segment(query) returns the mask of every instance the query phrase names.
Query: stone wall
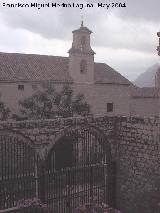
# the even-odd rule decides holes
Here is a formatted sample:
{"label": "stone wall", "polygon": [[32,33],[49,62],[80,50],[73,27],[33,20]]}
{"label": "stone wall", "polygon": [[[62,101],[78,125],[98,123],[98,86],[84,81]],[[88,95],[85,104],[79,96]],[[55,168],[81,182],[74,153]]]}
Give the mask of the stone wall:
{"label": "stone wall", "polygon": [[84,119],[80,118],[55,119],[51,120],[39,120],[11,122],[0,122],[0,129],[4,128],[9,130],[13,130],[17,132],[18,133],[22,134],[31,140],[34,144],[36,149],[42,158],[44,158],[49,147],[49,145],[54,144],[61,137],[65,134],[64,132],[69,128],[71,128],[79,125],[79,129],[82,126],[87,125],[94,126],[106,134],[108,138],[108,141],[113,141],[114,133],[114,126],[115,118],[113,117],[109,117],[105,119],[103,117],[101,118],[93,119],[92,117]]}
{"label": "stone wall", "polygon": [[160,200],[160,165],[159,167],[160,159],[160,124],[158,119],[138,119],[136,120],[120,120],[116,123],[117,127],[117,138],[119,147],[118,152],[116,157],[117,167],[117,205],[124,210],[124,213],[151,213],[160,212],[160,208],[158,212],[158,204]]}
{"label": "stone wall", "polygon": [[118,208],[122,209],[123,213],[154,213],[158,212],[158,204],[160,200],[160,165],[159,167],[160,159],[160,121],[158,118],[152,119],[133,118],[121,117],[101,117],[96,119],[92,118],[76,118],[34,121],[16,122],[4,122],[0,123],[0,128],[5,128],[14,130],[22,133],[31,139],[40,153],[50,144],[54,144],[58,137],[61,137],[66,129],[78,125],[80,127],[86,125],[94,126],[104,133],[105,133],[111,146],[112,159],[116,165],[116,199]]}

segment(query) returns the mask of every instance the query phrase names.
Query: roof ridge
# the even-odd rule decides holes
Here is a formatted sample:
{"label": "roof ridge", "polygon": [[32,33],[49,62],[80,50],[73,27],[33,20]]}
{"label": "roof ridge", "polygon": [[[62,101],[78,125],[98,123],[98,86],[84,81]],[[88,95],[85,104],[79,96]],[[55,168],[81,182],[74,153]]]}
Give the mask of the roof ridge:
{"label": "roof ridge", "polygon": [[46,56],[51,57],[64,58],[69,58],[66,56],[59,56],[55,55],[57,56],[53,55],[46,55],[42,54],[28,53],[19,53],[11,52],[13,53],[9,52],[0,52],[0,54],[3,54],[8,55],[6,54],[11,55],[18,55],[31,56]]}

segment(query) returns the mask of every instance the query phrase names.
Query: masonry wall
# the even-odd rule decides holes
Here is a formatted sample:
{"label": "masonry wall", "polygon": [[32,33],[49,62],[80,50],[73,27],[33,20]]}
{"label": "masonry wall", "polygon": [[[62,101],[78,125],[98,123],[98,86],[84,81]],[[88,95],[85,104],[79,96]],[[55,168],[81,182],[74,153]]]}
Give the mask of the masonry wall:
{"label": "masonry wall", "polygon": [[158,204],[160,200],[160,177],[160,165],[159,167],[160,159],[160,128],[159,121],[154,119],[150,119],[146,120],[134,120],[130,121],[122,120],[116,123],[117,127],[117,138],[119,145],[118,152],[116,157],[117,165],[117,205],[124,210],[125,213],[150,213],[159,212],[158,208]]}
{"label": "masonry wall", "polygon": [[0,129],[5,129],[10,130],[10,129],[22,134],[30,139],[35,145],[35,147],[38,151],[43,152],[46,147],[50,144],[52,143],[54,145],[55,141],[57,140],[56,138],[64,134],[64,132],[67,128],[76,126],[77,125],[81,126],[88,125],[93,125],[101,130],[105,133],[108,138],[108,140],[113,140],[114,134],[114,126],[115,118],[113,117],[109,117],[106,119],[100,117],[95,119],[91,117],[84,119],[80,117],[80,118],[55,119],[51,120],[35,120],[11,122],[0,122]]}
{"label": "masonry wall", "polygon": [[0,128],[14,129],[15,130],[22,133],[31,139],[35,144],[37,149],[42,156],[45,155],[44,149],[51,143],[54,145],[55,138],[59,135],[64,133],[62,132],[70,126],[81,125],[88,125],[95,126],[105,133],[108,139],[106,140],[111,144],[112,160],[116,165],[116,195],[117,207],[121,209],[123,213],[155,213],[160,212],[158,204],[160,201],[160,119],[143,119],[137,118],[115,117],[101,117],[94,119],[95,118],[77,119],[77,118],[37,121],[15,122],[17,123],[7,122],[0,123]]}

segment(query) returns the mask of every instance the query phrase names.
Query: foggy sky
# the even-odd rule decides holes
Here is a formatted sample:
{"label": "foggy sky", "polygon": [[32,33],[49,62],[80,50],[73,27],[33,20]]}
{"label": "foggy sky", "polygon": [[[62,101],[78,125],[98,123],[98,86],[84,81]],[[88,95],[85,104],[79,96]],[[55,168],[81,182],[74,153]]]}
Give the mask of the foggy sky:
{"label": "foggy sky", "polygon": [[[160,15],[159,11],[160,5],[160,0],[143,0],[107,1],[103,0],[98,2],[106,3],[119,2],[126,2],[127,7],[125,8],[99,8],[96,7],[96,1],[87,0],[87,2],[94,3],[94,8],[86,8],[81,10],[78,8],[43,8],[39,10],[26,8],[3,8],[1,3],[18,3],[16,2],[25,3],[36,2],[41,3],[54,2],[58,2],[62,3],[63,1],[43,0],[1,0],[0,5],[0,52],[17,52],[53,55],[68,56],[67,50],[71,47],[72,37],[72,30],[79,28],[82,14],[84,17],[84,25],[91,29],[93,33],[91,36],[92,47],[96,53],[95,58],[95,62],[103,62],[108,64],[125,76],[130,80],[134,79],[141,73],[154,64],[159,63],[160,59],[157,55],[156,48],[158,44],[158,39],[156,35],[157,31],[160,31]],[[65,0],[64,3],[77,3],[79,2]],[[86,3],[85,1],[81,1],[78,3]]]}

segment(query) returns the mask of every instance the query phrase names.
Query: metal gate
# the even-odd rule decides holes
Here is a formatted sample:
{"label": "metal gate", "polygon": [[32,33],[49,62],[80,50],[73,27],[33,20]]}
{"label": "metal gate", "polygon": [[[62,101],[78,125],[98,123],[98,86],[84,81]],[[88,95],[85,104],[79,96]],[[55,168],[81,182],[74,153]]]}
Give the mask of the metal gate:
{"label": "metal gate", "polygon": [[16,206],[17,202],[22,199],[27,199],[31,198],[38,197],[38,178],[39,162],[39,158],[35,151],[34,147],[31,141],[20,134],[16,132],[9,130],[0,130],[0,208],[1,210],[10,208]]}
{"label": "metal gate", "polygon": [[45,203],[47,203],[48,207],[53,210],[57,213],[72,213],[74,208],[85,203],[88,203],[94,200],[111,204],[112,197],[110,188],[111,186],[110,160],[111,160],[110,152],[108,144],[103,134],[98,131],[94,128],[91,127],[69,128],[55,143],[49,151],[44,166],[44,171],[43,178],[44,176],[42,195],[41,197]]}
{"label": "metal gate", "polygon": [[40,159],[31,140],[16,132],[9,130],[0,130],[0,210],[8,209],[8,208],[16,206],[17,202],[22,199],[32,199],[36,197],[40,198],[42,202],[47,204],[50,209],[57,213],[72,213],[73,209],[85,203],[88,203],[94,200],[112,205],[113,197],[113,187],[112,182],[113,178],[112,174],[110,146],[102,132],[99,131],[93,127],[87,126],[78,126],[69,128],[55,140],[53,145],[51,144],[45,159]]}

